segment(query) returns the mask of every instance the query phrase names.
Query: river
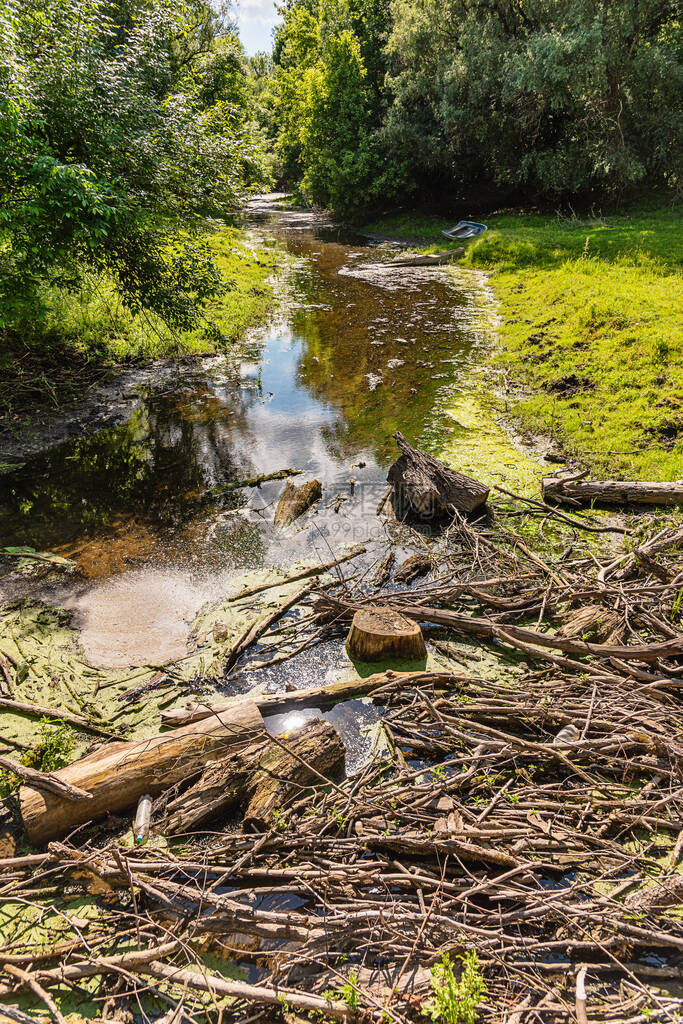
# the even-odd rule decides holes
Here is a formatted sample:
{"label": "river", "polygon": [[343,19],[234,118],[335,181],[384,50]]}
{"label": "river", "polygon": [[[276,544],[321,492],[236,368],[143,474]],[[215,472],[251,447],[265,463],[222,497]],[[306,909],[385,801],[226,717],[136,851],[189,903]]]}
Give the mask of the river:
{"label": "river", "polygon": [[[510,442],[478,397],[491,337],[490,297],[482,277],[445,268],[391,269],[376,266],[397,250],[342,231],[312,214],[266,199],[252,202],[243,219],[257,243],[284,247],[287,265],[277,317],[232,353],[181,364],[131,389],[129,406],[117,422],[29,454],[17,468],[0,476],[0,546],[29,545],[76,561],[77,574],[45,584],[40,573],[18,584],[13,573],[0,582],[5,598],[28,594],[72,611],[88,663],[111,668],[160,662],[183,653],[192,621],[202,606],[225,595],[233,579],[251,570],[308,560],[325,561],[359,541],[381,546],[393,527],[375,514],[386,485],[386,471],[397,454],[391,435],[396,429],[436,454],[449,453],[456,468],[478,468],[496,451],[496,472],[503,482],[529,455]],[[233,489],[234,483],[287,468],[302,470],[299,480],[318,478],[325,489],[315,511],[283,533],[272,529],[273,510],[284,481]]]}

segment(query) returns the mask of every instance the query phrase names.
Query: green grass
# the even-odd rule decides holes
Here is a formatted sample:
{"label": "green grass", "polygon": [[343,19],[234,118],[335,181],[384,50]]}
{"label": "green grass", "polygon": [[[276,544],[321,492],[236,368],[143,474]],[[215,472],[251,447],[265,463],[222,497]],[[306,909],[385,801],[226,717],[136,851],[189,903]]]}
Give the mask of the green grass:
{"label": "green grass", "polygon": [[[468,246],[462,265],[487,271],[501,310],[499,361],[507,367],[516,397],[511,411],[521,425],[531,433],[549,435],[567,454],[575,456],[597,473],[666,481],[683,477],[683,251],[680,212],[669,203],[651,201],[613,213],[582,218],[501,213],[485,218],[490,231]],[[431,251],[453,247],[439,235],[446,220],[433,217],[398,215],[369,226],[370,230],[429,244]]]}
{"label": "green grass", "polygon": [[78,399],[82,392],[122,364],[142,364],[160,358],[211,353],[240,341],[249,329],[266,319],[275,298],[269,279],[281,256],[275,248],[253,250],[245,233],[234,227],[222,226],[209,239],[217,263],[228,288],[221,298],[206,309],[206,319],[218,327],[224,340],[217,344],[204,328],[175,334],[152,315],[133,315],[123,305],[112,280],[106,277],[88,278],[77,292],[51,288],[42,294],[43,314],[32,319],[29,315],[0,342],[0,417],[20,415],[40,403],[56,407]]}

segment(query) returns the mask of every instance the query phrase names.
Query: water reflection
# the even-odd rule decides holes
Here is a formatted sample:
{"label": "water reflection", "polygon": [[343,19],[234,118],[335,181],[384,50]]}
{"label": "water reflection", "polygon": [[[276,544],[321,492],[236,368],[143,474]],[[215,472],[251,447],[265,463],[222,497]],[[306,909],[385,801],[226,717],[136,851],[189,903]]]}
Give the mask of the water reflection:
{"label": "water reflection", "polygon": [[[467,319],[473,302],[453,289],[444,270],[405,272],[400,289],[353,269],[370,256],[370,249],[297,211],[275,212],[267,208],[253,213],[253,229],[262,237],[277,237],[296,261],[291,274],[291,300],[283,323],[250,342],[246,351],[210,360],[185,374],[177,385],[149,386],[142,403],[125,424],[66,443],[29,459],[22,468],[0,478],[1,545],[26,544],[75,557],[85,577],[103,577],[152,564],[210,573],[286,561],[360,538],[363,529],[376,526],[375,508],[394,449],[391,434],[398,428],[418,444],[428,431],[432,443],[451,429],[438,410],[471,357],[474,337]],[[320,479],[326,487],[314,530],[276,535],[270,525],[281,482],[246,491],[229,488],[236,481],[292,466]]]}

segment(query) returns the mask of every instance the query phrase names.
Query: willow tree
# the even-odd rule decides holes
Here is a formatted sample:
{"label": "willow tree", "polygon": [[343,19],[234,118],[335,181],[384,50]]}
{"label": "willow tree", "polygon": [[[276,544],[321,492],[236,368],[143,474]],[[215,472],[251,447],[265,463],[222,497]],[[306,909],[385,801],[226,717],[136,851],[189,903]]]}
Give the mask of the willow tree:
{"label": "willow tree", "polygon": [[221,278],[202,239],[201,228],[206,218],[220,216],[237,203],[255,149],[235,85],[237,57],[214,10],[203,0],[5,0],[0,19],[0,314],[7,325],[18,307],[31,301],[42,283],[76,287],[83,274],[94,269],[110,274],[131,310],[151,310],[176,329],[195,325],[203,302],[221,291]]}

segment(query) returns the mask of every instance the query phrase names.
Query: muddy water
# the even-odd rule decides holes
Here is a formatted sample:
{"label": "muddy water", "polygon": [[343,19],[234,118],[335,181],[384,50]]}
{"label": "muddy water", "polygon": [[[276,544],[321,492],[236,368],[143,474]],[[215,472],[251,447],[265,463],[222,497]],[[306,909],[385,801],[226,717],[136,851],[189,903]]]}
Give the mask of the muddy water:
{"label": "muddy water", "polygon": [[[276,322],[231,354],[180,367],[176,374],[145,382],[125,421],[39,452],[0,478],[0,545],[26,545],[68,556],[78,564],[77,576],[38,594],[75,611],[85,654],[90,663],[114,667],[161,661],[182,654],[190,624],[204,602],[224,596],[232,578],[249,569],[329,557],[355,542],[384,538],[385,529],[375,512],[385,488],[386,469],[396,455],[391,433],[399,428],[414,442],[442,452],[462,425],[447,414],[466,377],[481,360],[480,288],[455,285],[449,269],[385,270],[374,265],[392,256],[389,247],[373,247],[305,214],[263,202],[254,204],[245,217],[256,239],[286,247],[288,258],[286,295]],[[242,480],[289,467],[321,480],[325,489],[317,511],[281,534],[272,528],[273,507],[284,484],[280,480],[245,489],[232,486]],[[4,596],[11,596],[17,581],[4,579]]]}

